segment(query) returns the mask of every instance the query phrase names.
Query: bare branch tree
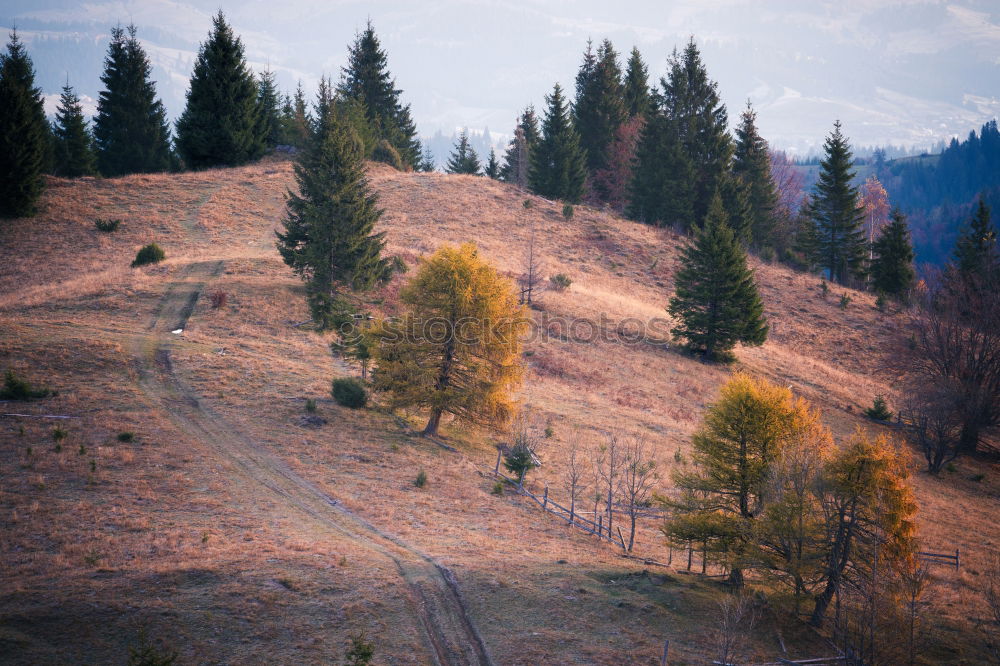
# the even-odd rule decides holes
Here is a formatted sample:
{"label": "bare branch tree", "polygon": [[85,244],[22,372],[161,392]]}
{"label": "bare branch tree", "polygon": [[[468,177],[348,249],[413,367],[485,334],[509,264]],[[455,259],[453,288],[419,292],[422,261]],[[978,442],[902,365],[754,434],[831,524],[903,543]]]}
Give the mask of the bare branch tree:
{"label": "bare branch tree", "polygon": [[518,279],[520,294],[519,303],[531,305],[534,294],[545,289],[542,274],[543,268],[535,246],[535,231],[532,227],[527,251],[525,257],[525,270]]}
{"label": "bare branch tree", "polygon": [[597,470],[602,498],[605,503],[605,509],[607,517],[606,526],[608,534],[612,535],[613,514],[614,504],[618,494],[623,462],[622,442],[617,433],[610,433],[606,440],[606,444],[599,449],[598,454],[600,461]]}
{"label": "bare branch tree", "polygon": [[985,574],[986,579],[984,593],[988,613],[986,618],[979,622],[979,629],[982,633],[987,647],[998,661],[1000,661],[1000,554],[994,553]]}
{"label": "bare branch tree", "polygon": [[583,458],[581,454],[578,439],[574,438],[570,445],[569,452],[564,478],[565,487],[569,495],[569,521],[572,525],[575,518],[577,501],[588,487],[585,480],[585,467]]}
{"label": "bare branch tree", "polygon": [[637,520],[642,509],[650,507],[654,486],[659,477],[656,468],[656,462],[650,458],[645,440],[637,436],[624,438],[622,453],[621,497],[630,522],[627,551],[631,552],[634,545]]}
{"label": "bare branch tree", "polygon": [[945,465],[955,459],[960,453],[959,444],[962,428],[961,406],[956,399],[960,391],[944,383],[912,387],[904,402],[905,419],[909,422],[911,439],[924,455],[930,474],[937,475]]}
{"label": "bare branch tree", "polygon": [[728,666],[743,658],[747,650],[750,635],[757,621],[759,613],[751,595],[744,593],[728,595],[719,602],[718,621],[715,632],[715,646],[718,657],[718,663]]}

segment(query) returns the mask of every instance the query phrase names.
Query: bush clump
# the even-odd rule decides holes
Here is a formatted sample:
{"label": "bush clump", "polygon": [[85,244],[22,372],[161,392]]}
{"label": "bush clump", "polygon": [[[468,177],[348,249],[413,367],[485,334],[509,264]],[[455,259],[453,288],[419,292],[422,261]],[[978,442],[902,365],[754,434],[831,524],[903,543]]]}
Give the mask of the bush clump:
{"label": "bush clump", "polygon": [[134,441],[135,437],[134,433],[130,431],[124,431],[118,433],[117,437],[117,441],[124,443],[131,443]]}
{"label": "bush clump", "polygon": [[422,469],[420,469],[414,481],[414,485],[419,488],[423,488],[427,483],[428,478],[426,472]]}
{"label": "bush clump", "polygon": [[165,259],[165,253],[161,247],[154,242],[144,246],[139,250],[131,265],[133,268],[145,265],[158,263]]}
{"label": "bush clump", "polygon": [[400,171],[405,170],[405,166],[402,158],[397,149],[387,140],[383,139],[376,144],[373,150],[372,157],[373,161],[384,163],[389,165]]}
{"label": "bush clump", "polygon": [[574,206],[569,203],[565,203],[562,210],[562,214],[565,220],[572,220],[574,213]]}
{"label": "bush clump", "polygon": [[561,273],[550,277],[551,288],[556,291],[565,291],[571,286],[572,280],[566,275]]}
{"label": "bush clump", "polygon": [[353,378],[338,378],[333,381],[332,386],[332,396],[339,405],[353,409],[357,409],[365,407],[367,403],[368,397],[367,393],[363,385],[357,380]]}
{"label": "bush clump", "polygon": [[8,369],[5,374],[4,384],[0,391],[0,399],[16,401],[24,401],[43,398],[56,394],[48,388],[35,388],[29,383],[12,370]]}
{"label": "bush clump", "polygon": [[121,224],[121,220],[116,218],[99,218],[95,220],[95,226],[97,230],[106,233],[111,233],[117,230]]}

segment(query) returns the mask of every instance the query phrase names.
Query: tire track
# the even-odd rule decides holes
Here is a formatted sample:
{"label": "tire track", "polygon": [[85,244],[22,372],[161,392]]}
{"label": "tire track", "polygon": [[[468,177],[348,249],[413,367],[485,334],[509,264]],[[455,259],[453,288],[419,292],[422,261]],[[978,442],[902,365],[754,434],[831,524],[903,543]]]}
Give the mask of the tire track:
{"label": "tire track", "polygon": [[471,620],[452,572],[431,558],[381,530],[342,506],[334,499],[301,477],[277,456],[228,423],[199,401],[197,394],[182,383],[173,370],[170,357],[171,330],[184,328],[207,282],[222,273],[223,261],[204,261],[188,264],[168,287],[148,328],[134,338],[133,351],[140,385],[146,394],[163,408],[178,426],[235,467],[244,480],[263,488],[286,505],[314,530],[318,527],[329,534],[349,539],[392,561],[406,583],[412,607],[422,626],[429,661],[442,666],[493,665],[485,644]]}

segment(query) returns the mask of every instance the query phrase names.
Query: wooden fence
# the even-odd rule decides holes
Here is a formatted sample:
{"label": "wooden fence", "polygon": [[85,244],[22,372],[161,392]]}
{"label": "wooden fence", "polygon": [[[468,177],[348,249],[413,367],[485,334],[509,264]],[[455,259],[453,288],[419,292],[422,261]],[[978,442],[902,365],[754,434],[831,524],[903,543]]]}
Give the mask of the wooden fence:
{"label": "wooden fence", "polygon": [[956,548],[954,555],[942,553],[922,552],[917,553],[919,559],[930,564],[942,564],[950,567],[954,567],[957,573],[960,567],[960,551]]}

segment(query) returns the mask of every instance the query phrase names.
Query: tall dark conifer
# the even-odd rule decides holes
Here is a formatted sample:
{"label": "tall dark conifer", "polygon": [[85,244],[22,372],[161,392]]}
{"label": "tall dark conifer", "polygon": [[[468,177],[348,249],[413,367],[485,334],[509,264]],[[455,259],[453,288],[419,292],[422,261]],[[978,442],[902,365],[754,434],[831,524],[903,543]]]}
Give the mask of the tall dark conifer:
{"label": "tall dark conifer", "polygon": [[373,26],[369,20],[364,31],[356,36],[355,42],[349,47],[349,63],[342,71],[342,78],[338,88],[343,96],[363,103],[367,120],[376,139],[386,139],[394,146],[409,167],[417,167],[421,158],[421,147],[409,106],[401,103],[402,90],[397,89],[388,69],[386,52],[382,48]]}
{"label": "tall dark conifer", "polygon": [[[264,149],[267,153],[283,142],[282,131],[282,117],[283,113],[282,100],[275,79],[275,74],[267,68],[258,76],[257,113],[258,126],[257,133],[263,143]],[[290,99],[287,108],[291,109]]]}
{"label": "tall dark conifer", "polygon": [[385,245],[384,234],[372,231],[383,213],[365,175],[362,145],[348,122],[339,117],[329,88],[324,80],[317,100],[315,130],[308,145],[299,155],[294,167],[297,189],[288,193],[284,232],[277,232],[277,245],[282,258],[306,284],[307,297],[313,319],[321,330],[333,329],[346,322],[352,309],[351,292],[367,290],[389,280],[396,265],[393,260],[382,256]]}
{"label": "tall dark conifer", "polygon": [[491,147],[489,157],[486,165],[483,170],[484,175],[492,179],[500,179],[500,166],[495,154],[495,150]]}
{"label": "tall dark conifer", "polygon": [[221,10],[213,19],[213,26],[206,42],[201,45],[188,91],[186,108],[177,122],[177,147],[187,166],[194,169],[239,165],[258,158],[263,154],[265,137],[261,133],[258,100],[260,90],[246,62],[242,41],[233,31]]}
{"label": "tall dark conifer", "polygon": [[684,341],[687,347],[710,361],[725,360],[731,357],[730,351],[736,344],[761,345],[767,338],[768,326],[752,271],[748,268],[746,255],[727,222],[721,199],[717,194],[712,198],[703,228],[697,229],[695,238],[682,252],[682,265],[676,276],[674,297],[670,300],[668,311],[678,322],[672,330],[674,336]]}
{"label": "tall dark conifer", "polygon": [[93,128],[99,171],[106,176],[165,171],[172,167],[170,134],[163,105],[156,97],[155,83],[150,80],[151,68],[149,61],[136,36],[136,27],[130,24],[126,29],[119,26],[111,29],[111,38],[101,78],[104,88],[99,96]]}
{"label": "tall dark conifer", "polygon": [[[573,109],[574,126],[580,137],[580,144],[586,156],[588,172],[592,175],[608,166],[608,152],[618,130],[628,117],[624,102],[621,80],[622,76],[617,54],[609,40],[604,40],[599,46],[595,56],[590,53],[590,44],[577,77],[577,96]],[[593,192],[599,200],[606,200],[607,192]]]}
{"label": "tall dark conifer", "polygon": [[571,116],[560,86],[556,84],[551,95],[546,96],[547,109],[542,124],[542,136],[530,154],[530,165],[528,179],[531,191],[544,197],[563,200],[573,203],[578,202],[582,194],[586,175],[585,156],[579,144],[579,137],[572,123]]}
{"label": "tall dark conifer", "polygon": [[710,201],[729,168],[733,150],[732,139],[728,131],[727,111],[719,96],[716,83],[710,79],[697,47],[692,37],[681,55],[675,52],[669,61],[670,69],[667,79],[660,79],[663,90],[663,107],[666,114],[673,119],[688,159],[694,170],[693,194],[694,224],[700,224],[707,212]]}
{"label": "tall dark conifer", "polygon": [[631,218],[645,223],[684,229],[690,229],[694,219],[694,194],[693,185],[695,170],[682,143],[680,133],[675,127],[675,121],[662,112],[657,111],[650,113],[640,135],[629,192],[629,201],[625,213]]}
{"label": "tall dark conifer", "polygon": [[505,153],[503,166],[501,167],[500,178],[507,182],[513,183],[521,187],[527,187],[531,151],[541,138],[537,118],[533,106],[529,105],[518,119],[514,134]]}
{"label": "tall dark conifer", "polygon": [[732,169],[733,175],[745,186],[750,210],[749,231],[749,241],[757,248],[773,246],[775,225],[775,211],[778,200],[777,190],[771,172],[769,151],[767,141],[760,136],[756,126],[756,114],[748,101],[746,109],[741,116],[741,120],[736,130],[736,138]]}
{"label": "tall dark conifer", "polygon": [[445,169],[446,173],[455,174],[480,175],[481,165],[478,157],[469,142],[467,131],[463,131],[459,137],[454,150],[450,156]]}
{"label": "tall dark conifer", "polygon": [[892,212],[890,223],[882,228],[880,235],[873,244],[873,257],[870,271],[872,288],[876,291],[900,299],[904,299],[914,284],[915,274],[913,263],[914,255],[909,232],[904,215],[897,209]]}
{"label": "tall dark conifer", "polygon": [[860,203],[858,188],[851,184],[854,177],[852,152],[848,141],[841,131],[841,124],[836,120],[833,131],[824,144],[825,158],[821,161],[819,175],[811,201],[810,212],[815,225],[816,237],[816,263],[827,272],[831,280],[844,285],[850,277],[861,277],[865,274],[866,242],[863,226],[864,215]]}
{"label": "tall dark conifer", "polygon": [[67,82],[62,91],[52,130],[54,139],[54,174],[68,179],[96,174],[96,160],[93,148],[93,139],[88,129],[79,98]]}
{"label": "tall dark conifer", "polygon": [[11,218],[35,215],[37,201],[43,191],[44,183],[43,173],[45,169],[49,147],[49,128],[44,114],[41,90],[35,86],[33,64],[17,34],[13,30],[5,53],[0,54],[0,217]]}
{"label": "tall dark conifer", "polygon": [[648,75],[648,70],[637,47],[633,47],[627,66],[623,88],[623,92],[625,108],[630,118],[647,113],[650,107],[650,95]]}
{"label": "tall dark conifer", "polygon": [[972,218],[964,228],[956,243],[953,254],[953,265],[959,276],[966,282],[971,284],[996,286],[992,282],[1000,273],[1000,249],[998,242],[997,231],[991,221],[990,210],[981,196]]}

